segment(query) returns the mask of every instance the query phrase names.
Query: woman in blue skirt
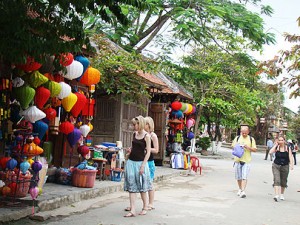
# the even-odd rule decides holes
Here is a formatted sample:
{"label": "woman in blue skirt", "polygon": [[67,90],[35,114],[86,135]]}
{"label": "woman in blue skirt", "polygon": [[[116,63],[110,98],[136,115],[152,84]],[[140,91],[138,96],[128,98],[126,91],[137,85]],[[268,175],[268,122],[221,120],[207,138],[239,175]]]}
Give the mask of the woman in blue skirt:
{"label": "woman in blue skirt", "polygon": [[135,208],[136,198],[136,193],[140,193],[143,202],[143,206],[142,210],[138,215],[146,215],[148,206],[147,205],[147,192],[152,190],[152,184],[150,178],[150,174],[148,164],[147,162],[149,158],[151,150],[151,144],[150,135],[144,130],[145,124],[144,117],[139,116],[132,119],[135,131],[133,135],[132,146],[130,152],[129,158],[126,163],[125,170],[124,190],[129,192],[130,206],[129,208],[130,212],[123,217],[134,217],[136,214]]}

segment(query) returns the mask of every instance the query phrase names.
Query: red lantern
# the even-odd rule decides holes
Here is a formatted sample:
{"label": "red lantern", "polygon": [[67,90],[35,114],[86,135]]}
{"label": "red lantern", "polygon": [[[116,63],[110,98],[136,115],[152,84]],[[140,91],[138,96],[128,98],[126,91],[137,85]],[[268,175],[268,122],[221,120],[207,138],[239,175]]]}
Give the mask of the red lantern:
{"label": "red lantern", "polygon": [[66,54],[61,54],[59,58],[61,59],[59,61],[62,66],[68,66],[73,62],[74,58],[72,54],[70,53],[64,53]]}
{"label": "red lantern", "polygon": [[55,74],[54,77],[54,81],[58,82],[59,83],[60,82],[64,82],[64,77],[63,76],[59,74]]}
{"label": "red lantern", "polygon": [[90,86],[94,84],[97,84],[100,80],[101,75],[100,71],[92,67],[88,67],[81,78],[79,82],[88,86]]}
{"label": "red lantern", "polygon": [[84,145],[80,146],[77,148],[78,155],[79,154],[83,155],[81,156],[84,157],[90,152],[88,151],[90,151],[88,147]]}
{"label": "red lantern", "polygon": [[33,140],[33,142],[37,145],[39,145],[41,141],[38,136],[35,136]]}
{"label": "red lantern", "polygon": [[25,71],[26,72],[34,71],[39,69],[39,68],[43,65],[37,62],[34,62],[36,61],[32,58],[28,56],[25,64],[22,64],[16,65],[16,67]]}
{"label": "red lantern", "polygon": [[36,90],[35,98],[35,102],[36,106],[40,109],[42,109],[45,104],[48,100],[50,96],[50,90],[47,89],[47,88],[40,86],[42,87],[38,87]]}
{"label": "red lantern", "polygon": [[94,99],[87,99],[85,106],[82,110],[82,116],[94,116],[94,109],[96,100]]}
{"label": "red lantern", "polygon": [[85,105],[86,105],[87,99],[84,94],[82,94],[78,92],[74,94],[77,96],[77,101],[70,111],[73,116],[76,117],[79,115]]}
{"label": "red lantern", "polygon": [[171,108],[176,111],[179,110],[180,110],[181,106],[182,108],[182,103],[178,101],[175,101],[171,103]]}
{"label": "red lantern", "polygon": [[46,118],[50,120],[54,119],[55,118],[57,114],[56,110],[50,107],[44,110],[45,115],[46,113]]}
{"label": "red lantern", "polygon": [[59,131],[67,135],[68,134],[72,132],[73,132],[74,128],[74,125],[68,121],[64,121],[66,122],[62,122],[59,126]]}
{"label": "red lantern", "polygon": [[1,157],[0,160],[0,165],[3,171],[4,170],[6,169],[6,165],[7,161],[8,161],[12,158],[8,157]]}

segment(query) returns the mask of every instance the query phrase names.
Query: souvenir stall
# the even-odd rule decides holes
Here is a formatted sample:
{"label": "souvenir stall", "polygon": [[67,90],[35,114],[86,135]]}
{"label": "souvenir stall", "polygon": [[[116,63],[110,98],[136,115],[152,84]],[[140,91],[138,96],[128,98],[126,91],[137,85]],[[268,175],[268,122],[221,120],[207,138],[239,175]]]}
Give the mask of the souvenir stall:
{"label": "souvenir stall", "polygon": [[181,169],[187,169],[189,162],[189,155],[191,147],[193,143],[194,137],[193,129],[195,124],[194,116],[196,111],[196,107],[188,103],[178,102],[180,101],[175,101],[170,104],[168,119],[168,124],[166,133],[167,139],[167,156],[170,156],[171,167]]}
{"label": "souvenir stall", "polygon": [[[42,190],[47,178],[47,170],[52,164],[56,149],[54,149],[55,139],[59,134],[65,137],[71,150],[70,157],[73,151],[77,151],[80,155],[77,165],[69,163],[69,170],[73,176],[69,176],[74,186],[83,187],[92,187],[96,176],[96,168],[88,164],[87,160],[90,156],[89,146],[91,141],[88,135],[93,128],[91,121],[94,115],[93,108],[95,101],[93,97],[95,86],[100,80],[100,71],[90,66],[89,60],[81,55],[74,56],[70,53],[50,57],[50,63],[42,65],[30,57],[27,57],[26,63],[21,65],[12,65],[8,73],[1,72],[0,95],[1,93],[0,116],[1,129],[0,134],[0,197],[12,202],[19,198],[26,197],[29,193],[34,200]],[[55,60],[60,63],[60,70],[54,73],[53,65]],[[83,184],[79,181],[83,180],[82,176],[91,180]]]}

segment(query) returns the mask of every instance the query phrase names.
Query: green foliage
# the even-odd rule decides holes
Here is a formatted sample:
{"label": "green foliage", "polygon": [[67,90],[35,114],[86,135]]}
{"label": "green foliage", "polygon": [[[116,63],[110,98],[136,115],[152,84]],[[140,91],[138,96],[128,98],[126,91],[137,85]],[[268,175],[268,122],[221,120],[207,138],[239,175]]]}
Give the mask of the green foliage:
{"label": "green foliage", "polygon": [[201,147],[202,150],[207,150],[211,145],[211,141],[209,137],[200,137],[196,142],[196,144],[194,144],[198,147]]}

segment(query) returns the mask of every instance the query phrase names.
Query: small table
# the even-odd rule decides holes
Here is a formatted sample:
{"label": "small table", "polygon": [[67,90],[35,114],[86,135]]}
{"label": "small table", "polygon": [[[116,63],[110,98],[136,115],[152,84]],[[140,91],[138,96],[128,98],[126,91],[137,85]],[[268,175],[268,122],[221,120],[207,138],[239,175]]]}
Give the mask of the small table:
{"label": "small table", "polygon": [[99,171],[99,181],[103,180],[103,176],[104,172],[103,174],[105,167],[105,165],[107,161],[107,159],[103,158],[92,158],[92,160],[98,164],[97,170]]}

